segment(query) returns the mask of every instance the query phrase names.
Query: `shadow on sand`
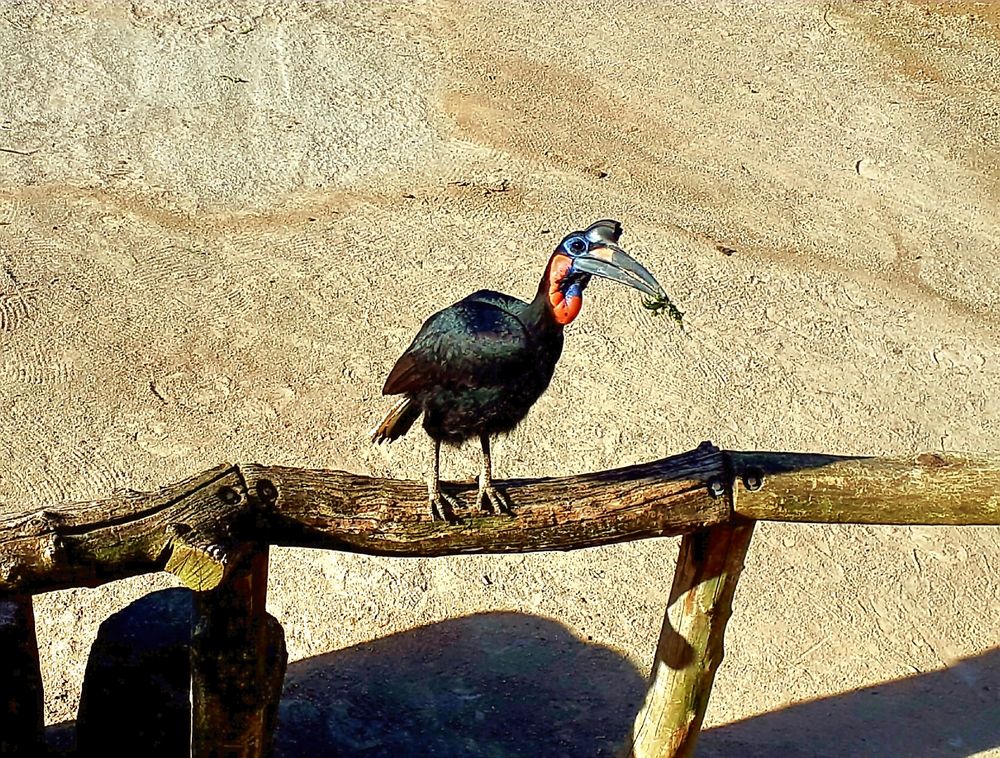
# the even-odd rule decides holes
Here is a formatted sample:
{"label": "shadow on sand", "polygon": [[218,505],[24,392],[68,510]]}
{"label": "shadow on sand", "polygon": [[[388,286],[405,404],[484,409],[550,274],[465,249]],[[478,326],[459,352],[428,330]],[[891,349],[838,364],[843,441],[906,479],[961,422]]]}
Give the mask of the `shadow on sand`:
{"label": "shadow on sand", "polygon": [[800,703],[704,731],[699,742],[699,756],[718,758],[726,756],[805,758],[815,756],[906,756],[913,758],[978,755],[1000,748],[1000,648],[963,660],[945,669],[887,682],[833,696]]}
{"label": "shadow on sand", "polygon": [[645,693],[644,678],[617,651],[580,641],[562,625],[543,618],[516,613],[487,613],[434,624],[291,664],[287,672],[276,737],[276,755],[286,757],[321,754],[352,756],[609,756],[628,729]]}
{"label": "shadow on sand", "polygon": [[[645,676],[616,651],[581,641],[556,621],[515,613],[489,613],[435,624],[292,664],[288,671],[277,738],[277,754],[287,758],[319,752],[349,756],[609,756],[630,729],[645,692]],[[1000,649],[946,669],[796,705],[704,731],[697,754],[714,758],[725,756],[966,756],[1000,746]]]}
{"label": "shadow on sand", "polygon": [[[434,624],[293,663],[288,667],[275,742],[277,758],[319,755],[505,758],[516,756],[610,756],[630,729],[645,692],[645,677],[623,656],[609,648],[584,642],[556,621],[518,613],[487,613]],[[1000,747],[1000,648],[945,669],[791,706],[704,731],[699,743],[699,757],[910,756],[969,756]],[[49,727],[47,739],[55,755],[72,755],[72,722]],[[157,706],[136,693],[137,712],[149,713]],[[151,744],[143,752],[150,756],[159,754]]]}

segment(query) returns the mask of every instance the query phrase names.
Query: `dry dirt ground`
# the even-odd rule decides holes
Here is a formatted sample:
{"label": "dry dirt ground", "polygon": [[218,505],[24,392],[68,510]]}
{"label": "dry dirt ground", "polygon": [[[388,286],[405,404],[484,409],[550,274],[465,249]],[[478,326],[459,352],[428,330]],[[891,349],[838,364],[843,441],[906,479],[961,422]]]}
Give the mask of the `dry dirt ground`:
{"label": "dry dirt ground", "polygon": [[[529,297],[556,239],[605,215],[623,220],[626,244],[686,310],[691,339],[643,311],[635,295],[601,281],[592,285],[550,389],[518,430],[495,446],[498,476],[545,476],[602,469],[681,452],[708,438],[721,447],[896,455],[932,450],[1000,452],[1000,86],[1000,8],[994,3],[820,3],[222,2],[9,2],[0,7],[0,437],[2,506],[26,509],[165,484],[229,459],[418,478],[427,474],[429,447],[421,432],[377,449],[365,435],[389,404],[378,392],[391,364],[429,313],[484,285]],[[552,755],[606,754],[630,726],[659,631],[678,543],[667,539],[571,553],[397,561],[292,549],[274,552],[269,607],[285,626],[291,656],[281,750],[294,756],[303,735],[360,756],[388,754],[393,730],[424,742],[417,754],[532,755],[534,738]],[[760,524],[740,587],[702,743],[704,755],[1000,755],[1000,542],[996,528],[913,528]],[[105,614],[172,580],[155,576],[37,598],[48,723],[73,720],[88,649]],[[444,458],[446,478],[472,477],[478,460],[472,446]],[[468,717],[456,725],[430,716],[435,695],[463,701]],[[465,746],[433,747],[449,728]]]}

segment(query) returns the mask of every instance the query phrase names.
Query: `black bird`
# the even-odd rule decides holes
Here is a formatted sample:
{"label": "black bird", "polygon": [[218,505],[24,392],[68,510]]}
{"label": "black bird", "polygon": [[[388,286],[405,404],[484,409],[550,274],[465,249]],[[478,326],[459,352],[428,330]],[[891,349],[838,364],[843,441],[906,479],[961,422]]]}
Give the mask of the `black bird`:
{"label": "black bird", "polygon": [[458,502],[440,490],[439,469],[441,442],[457,445],[478,435],[484,453],[476,506],[491,512],[511,512],[508,497],[491,483],[490,436],[511,431],[525,416],[549,384],[563,347],[563,330],[580,312],[583,292],[593,275],[625,284],[655,298],[666,296],[661,286],[647,270],[617,245],[622,229],[616,220],[599,220],[586,229],[568,234],[551,255],[535,296],[530,303],[499,292],[480,290],[428,318],[404,354],[399,358],[384,384],[383,395],[403,395],[371,435],[373,442],[391,441],[405,434],[423,412],[423,427],[434,442],[434,475],[428,486],[432,518],[445,520]]}

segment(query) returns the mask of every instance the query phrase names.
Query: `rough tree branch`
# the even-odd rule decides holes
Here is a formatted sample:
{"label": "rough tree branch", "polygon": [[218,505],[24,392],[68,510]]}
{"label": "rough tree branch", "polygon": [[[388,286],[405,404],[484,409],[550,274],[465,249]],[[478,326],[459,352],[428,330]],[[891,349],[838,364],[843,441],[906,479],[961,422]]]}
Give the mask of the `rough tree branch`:
{"label": "rough tree branch", "polygon": [[[1000,456],[925,454],[911,458],[866,458],[793,453],[727,452],[705,443],[695,450],[651,463],[570,477],[501,482],[518,509],[514,517],[494,516],[464,510],[457,525],[431,521],[426,512],[426,490],[423,483],[374,478],[342,472],[227,464],[153,493],[131,493],[89,503],[54,505],[29,513],[0,511],[0,593],[38,593],[69,587],[88,586],[153,571],[169,570],[194,590],[216,588],[231,568],[233,551],[247,543],[326,548],[378,555],[417,556],[575,549],[644,538],[685,534],[742,516],[750,519],[898,524],[1000,524]],[[471,505],[475,484],[449,484],[449,489]],[[727,495],[735,487],[741,489],[735,512]]]}

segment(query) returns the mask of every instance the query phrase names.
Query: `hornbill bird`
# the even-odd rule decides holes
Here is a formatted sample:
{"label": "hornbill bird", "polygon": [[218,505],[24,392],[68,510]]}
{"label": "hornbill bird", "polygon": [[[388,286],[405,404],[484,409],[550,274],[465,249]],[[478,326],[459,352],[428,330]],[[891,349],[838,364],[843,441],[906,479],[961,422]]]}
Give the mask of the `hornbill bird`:
{"label": "hornbill bird", "polygon": [[434,474],[429,483],[431,518],[451,520],[450,511],[458,506],[456,498],[441,491],[439,476],[441,442],[457,446],[478,435],[482,448],[482,467],[476,504],[485,511],[511,513],[509,497],[493,484],[490,454],[490,436],[509,432],[521,421],[548,386],[563,347],[563,330],[580,312],[584,291],[593,276],[603,277],[634,288],[655,298],[666,297],[663,288],[643,266],[617,245],[622,231],[619,221],[599,220],[584,230],[572,232],[563,239],[552,254],[531,303],[492,290],[480,290],[429,317],[390,372],[381,392],[402,397],[371,434],[372,442],[391,441],[405,434],[422,413],[423,427],[434,443]]}

